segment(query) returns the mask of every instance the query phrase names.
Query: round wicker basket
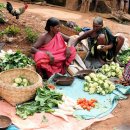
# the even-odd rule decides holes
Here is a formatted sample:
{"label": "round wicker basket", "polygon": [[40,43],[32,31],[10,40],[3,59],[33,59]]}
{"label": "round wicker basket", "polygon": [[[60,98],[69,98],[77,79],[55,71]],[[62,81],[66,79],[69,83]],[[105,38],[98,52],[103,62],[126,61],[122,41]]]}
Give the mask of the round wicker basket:
{"label": "round wicker basket", "polygon": [[[0,96],[8,102],[14,106],[17,104],[19,104],[27,101],[33,98],[36,93],[36,89],[43,86],[42,83],[42,79],[40,75],[34,71],[27,69],[13,69],[5,71],[4,71],[0,73]],[[25,87],[16,87],[12,85],[14,83],[12,83],[15,78],[20,77],[18,76],[23,76],[27,78],[32,84],[32,85]]]}

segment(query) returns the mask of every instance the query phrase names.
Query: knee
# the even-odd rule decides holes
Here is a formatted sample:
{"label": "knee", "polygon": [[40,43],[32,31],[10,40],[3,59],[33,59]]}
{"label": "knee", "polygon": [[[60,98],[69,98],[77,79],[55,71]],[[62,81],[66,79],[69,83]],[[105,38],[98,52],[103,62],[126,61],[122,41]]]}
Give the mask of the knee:
{"label": "knee", "polygon": [[101,45],[105,45],[106,43],[105,35],[104,34],[100,34],[97,39],[98,44]]}
{"label": "knee", "polygon": [[125,44],[124,43],[124,39],[125,40],[123,36],[118,36],[117,39],[117,43],[121,45]]}

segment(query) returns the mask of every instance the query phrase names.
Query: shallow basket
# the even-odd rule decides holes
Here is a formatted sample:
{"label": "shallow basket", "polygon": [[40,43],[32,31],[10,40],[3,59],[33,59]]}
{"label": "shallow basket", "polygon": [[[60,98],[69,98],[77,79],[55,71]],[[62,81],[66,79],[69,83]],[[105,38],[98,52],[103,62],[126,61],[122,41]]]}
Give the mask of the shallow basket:
{"label": "shallow basket", "polygon": [[62,25],[60,27],[60,32],[68,36],[78,35],[80,33],[75,30],[66,26]]}
{"label": "shallow basket", "polygon": [[[0,73],[0,96],[8,102],[14,106],[17,104],[19,104],[27,101],[33,98],[36,93],[36,89],[43,86],[42,83],[42,79],[40,75],[34,71],[27,69],[13,69],[5,71],[4,71]],[[32,85],[25,87],[16,87],[11,84],[13,84],[13,80],[18,77],[20,76],[23,76],[29,80],[32,84]]]}

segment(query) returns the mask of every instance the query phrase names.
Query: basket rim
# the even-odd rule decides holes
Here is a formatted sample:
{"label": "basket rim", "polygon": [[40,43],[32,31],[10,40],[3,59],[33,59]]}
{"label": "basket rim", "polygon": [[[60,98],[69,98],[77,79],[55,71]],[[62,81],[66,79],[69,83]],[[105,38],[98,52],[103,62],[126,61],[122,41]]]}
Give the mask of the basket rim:
{"label": "basket rim", "polygon": [[[13,68],[15,69],[11,69],[4,71],[0,72],[0,76],[4,73],[11,71],[17,70],[15,71],[20,70],[24,70],[32,72],[31,71],[34,73],[42,80],[42,78],[36,71],[25,68]],[[34,84],[27,86],[26,87],[22,86],[16,87],[10,84],[6,83],[4,83],[0,78],[0,82],[5,85],[5,86],[10,85],[11,88],[21,89],[19,88],[24,89],[30,88],[35,86],[34,85]],[[39,79],[38,78],[38,80],[39,80]]]}

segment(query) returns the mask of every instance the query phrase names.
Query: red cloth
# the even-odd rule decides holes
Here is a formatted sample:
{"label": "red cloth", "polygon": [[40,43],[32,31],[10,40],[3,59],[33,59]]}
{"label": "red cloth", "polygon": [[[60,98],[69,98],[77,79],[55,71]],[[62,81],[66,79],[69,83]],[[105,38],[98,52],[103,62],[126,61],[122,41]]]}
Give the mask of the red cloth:
{"label": "red cloth", "polygon": [[[46,70],[47,74],[49,77],[55,73],[58,73],[65,74],[66,71],[65,70],[66,67],[69,66],[70,63],[74,60],[76,55],[76,51],[75,47],[70,47],[71,54],[69,58],[67,60],[65,54],[67,46],[66,45],[63,38],[62,37],[60,33],[57,33],[52,40],[48,43],[39,48],[40,51],[36,53],[35,52],[34,59],[36,63],[37,69],[41,70],[42,69]],[[52,53],[54,57],[54,64],[52,65],[49,64],[50,60],[49,56],[44,52],[41,52],[44,51],[48,51]]]}

